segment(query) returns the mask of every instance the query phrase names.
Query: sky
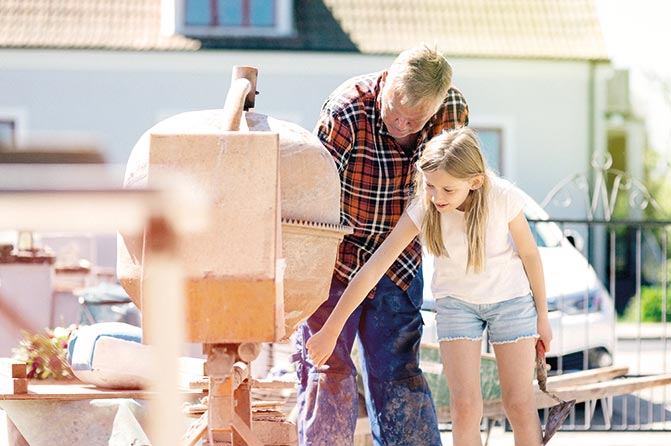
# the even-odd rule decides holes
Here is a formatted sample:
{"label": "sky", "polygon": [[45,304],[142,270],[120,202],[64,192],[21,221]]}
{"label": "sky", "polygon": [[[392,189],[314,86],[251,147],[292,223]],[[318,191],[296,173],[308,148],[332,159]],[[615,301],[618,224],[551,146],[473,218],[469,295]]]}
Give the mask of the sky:
{"label": "sky", "polygon": [[658,171],[664,176],[671,165],[671,0],[597,0],[597,6],[606,43],[613,65],[617,68],[628,69],[630,73],[630,98],[636,115],[642,118],[645,123],[648,146],[663,156],[659,160]]}
{"label": "sky", "polygon": [[645,68],[671,77],[671,0],[597,0],[597,6],[610,56],[616,66]]}

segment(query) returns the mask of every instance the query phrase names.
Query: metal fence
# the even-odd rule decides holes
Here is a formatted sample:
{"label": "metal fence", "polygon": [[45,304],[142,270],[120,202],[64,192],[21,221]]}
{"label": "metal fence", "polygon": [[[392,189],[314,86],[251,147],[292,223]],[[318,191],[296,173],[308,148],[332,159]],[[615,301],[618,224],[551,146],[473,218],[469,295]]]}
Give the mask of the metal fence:
{"label": "metal fence", "polygon": [[[569,234],[557,245],[548,247],[542,238],[538,240],[540,250],[565,249],[568,240],[588,261],[583,266],[595,274],[603,286],[601,294],[589,280],[589,271],[583,275],[574,265],[566,265],[570,256],[555,255],[562,258],[545,266],[549,254],[544,254],[544,268],[554,268],[551,272],[562,285],[572,290],[568,283],[584,280],[585,285],[577,295],[571,292],[548,295],[550,312],[556,323],[553,344],[567,345],[565,354],[550,360],[553,372],[559,374],[611,364],[628,368],[626,378],[671,374],[671,353],[669,343],[671,328],[669,322],[668,283],[669,269],[667,247],[671,221],[577,220],[556,219],[545,221],[531,221],[532,229],[537,235],[543,225],[557,225],[563,235]],[[578,404],[562,428],[566,430],[654,430],[671,431],[671,385],[653,385],[643,390],[619,393]],[[609,387],[617,378],[610,378],[596,387]],[[580,339],[580,350],[571,349],[577,335]]]}

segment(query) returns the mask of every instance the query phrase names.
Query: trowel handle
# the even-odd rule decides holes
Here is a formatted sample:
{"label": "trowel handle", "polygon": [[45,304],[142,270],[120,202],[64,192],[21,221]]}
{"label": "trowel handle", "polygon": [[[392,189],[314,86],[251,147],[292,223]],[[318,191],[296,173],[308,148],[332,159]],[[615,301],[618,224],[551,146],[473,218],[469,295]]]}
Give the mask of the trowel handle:
{"label": "trowel handle", "polygon": [[545,357],[545,348],[544,343],[540,340],[538,340],[535,347],[536,351],[535,359],[536,365],[536,372],[538,384],[540,389],[544,392],[546,392],[547,371]]}

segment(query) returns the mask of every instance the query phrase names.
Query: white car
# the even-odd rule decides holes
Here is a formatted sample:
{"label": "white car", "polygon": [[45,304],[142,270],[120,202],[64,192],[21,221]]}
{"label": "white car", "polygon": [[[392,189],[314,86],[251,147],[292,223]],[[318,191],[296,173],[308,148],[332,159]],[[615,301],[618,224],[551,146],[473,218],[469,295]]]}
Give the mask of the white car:
{"label": "white car", "polygon": [[[552,222],[529,221],[538,245],[544,269],[550,320],[553,332],[553,340],[547,359],[552,371],[563,370],[576,370],[606,366],[612,364],[615,345],[615,313],[613,300],[587,260],[563,234],[558,225]],[[427,253],[423,262],[423,271],[425,284],[422,314],[425,323],[423,341],[436,343],[434,301],[430,289],[431,278],[433,273],[433,259]],[[525,194],[527,201],[524,211],[529,220],[548,220],[548,215],[532,198]],[[489,349],[488,343],[483,343],[483,349]]]}

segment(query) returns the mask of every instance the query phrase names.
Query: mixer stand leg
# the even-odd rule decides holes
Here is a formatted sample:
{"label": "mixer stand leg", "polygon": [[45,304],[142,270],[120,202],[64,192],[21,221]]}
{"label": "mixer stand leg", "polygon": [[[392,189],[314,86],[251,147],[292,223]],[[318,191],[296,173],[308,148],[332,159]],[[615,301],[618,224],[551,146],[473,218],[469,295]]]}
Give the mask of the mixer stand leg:
{"label": "mixer stand leg", "polygon": [[197,421],[192,424],[183,438],[183,445],[194,446],[202,439],[202,446],[265,446],[264,439],[274,445],[279,438],[285,439],[287,445],[297,445],[295,427],[294,423],[260,421],[255,426],[258,431],[252,431],[251,375],[250,364],[258,355],[261,346],[248,343],[244,344],[206,344],[204,350],[207,355],[206,371],[209,378],[208,408]]}
{"label": "mixer stand leg", "polygon": [[208,344],[205,349],[208,356],[206,368],[209,379],[208,414],[207,419],[207,440],[203,443],[212,446],[219,445],[246,446],[263,446],[251,429],[252,414],[251,405],[251,389],[249,377],[249,363],[257,356],[260,349],[252,344]]}

